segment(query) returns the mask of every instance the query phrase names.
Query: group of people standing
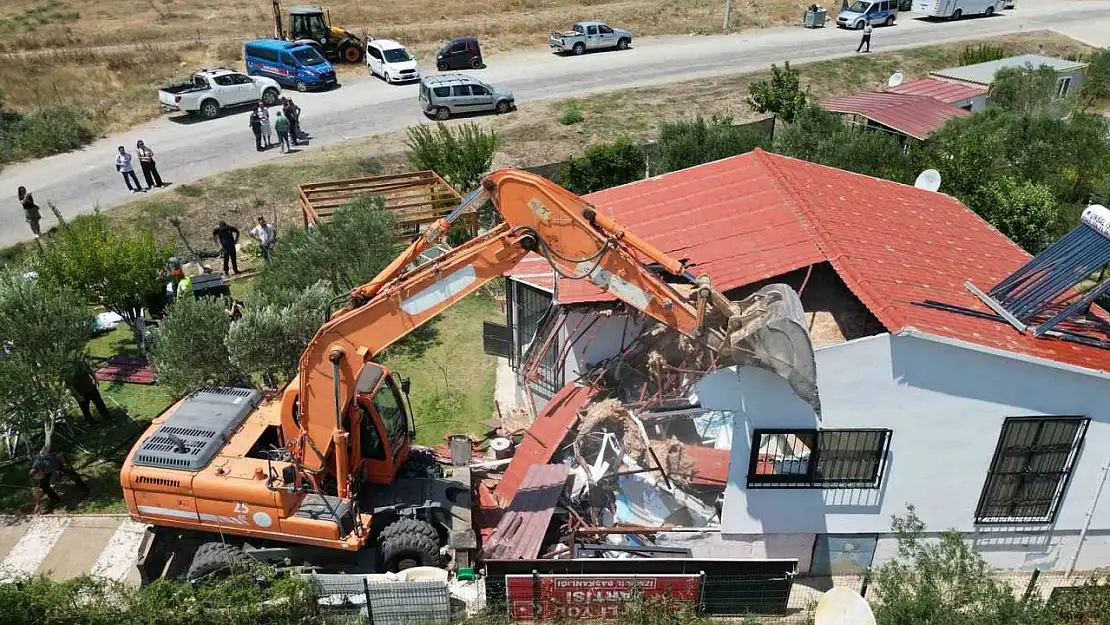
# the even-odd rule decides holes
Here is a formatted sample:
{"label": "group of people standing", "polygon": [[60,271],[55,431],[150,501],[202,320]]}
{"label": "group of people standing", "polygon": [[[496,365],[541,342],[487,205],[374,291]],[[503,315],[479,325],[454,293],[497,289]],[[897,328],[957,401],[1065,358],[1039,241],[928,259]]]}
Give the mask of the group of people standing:
{"label": "group of people standing", "polygon": [[[238,229],[221,220],[212,233],[213,240],[219,244],[223,262],[223,275],[229,275],[229,269],[235,273],[239,273],[237,261],[237,244],[241,235]],[[264,262],[268,262],[276,240],[276,228],[265,219],[261,214],[257,219],[257,225],[248,232],[248,236],[258,241],[261,256]]]}
{"label": "group of people standing", "polygon": [[[299,122],[301,109],[291,99],[281,98],[281,109],[275,113],[273,128],[276,132],[279,149],[282,153],[290,152],[293,146],[299,145],[301,135]],[[273,146],[271,129],[270,112],[263,102],[259,102],[256,108],[251,113],[249,120],[249,126],[255,136],[256,150],[263,151]]]}
{"label": "group of people standing", "polygon": [[136,145],[136,151],[141,169],[146,183],[146,189],[143,188],[135,173],[133,162],[134,156],[123,146],[118,147],[115,163],[117,171],[121,173],[130,193],[137,193],[141,191],[148,191],[154,187],[162,188],[166,186],[159,174],[154,158],[154,152],[140,139]]}

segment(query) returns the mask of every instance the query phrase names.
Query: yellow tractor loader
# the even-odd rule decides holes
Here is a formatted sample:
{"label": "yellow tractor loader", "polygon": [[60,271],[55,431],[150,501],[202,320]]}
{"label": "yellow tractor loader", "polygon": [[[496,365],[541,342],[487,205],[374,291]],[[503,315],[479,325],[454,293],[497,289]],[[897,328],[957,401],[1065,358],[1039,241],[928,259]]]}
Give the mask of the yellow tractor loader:
{"label": "yellow tractor loader", "polygon": [[360,37],[345,29],[332,25],[329,12],[319,7],[305,5],[292,7],[289,12],[290,30],[286,32],[283,23],[280,0],[272,0],[276,38],[309,45],[315,48],[328,59],[352,63],[358,63],[363,59],[364,43]]}

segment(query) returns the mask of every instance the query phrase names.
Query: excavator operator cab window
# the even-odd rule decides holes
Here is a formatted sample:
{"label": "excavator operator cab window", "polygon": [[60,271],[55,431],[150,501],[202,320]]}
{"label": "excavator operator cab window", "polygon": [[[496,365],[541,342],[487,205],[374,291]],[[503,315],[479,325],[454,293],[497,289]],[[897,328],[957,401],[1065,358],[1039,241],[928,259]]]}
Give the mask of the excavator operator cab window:
{"label": "excavator operator cab window", "polygon": [[308,14],[304,15],[293,15],[293,27],[294,39],[312,39],[321,43],[326,43],[328,35],[328,28],[322,14]]}
{"label": "excavator operator cab window", "polygon": [[368,410],[360,404],[359,406],[360,418],[360,444],[362,457],[365,459],[386,461],[385,449],[379,431],[372,416]]}
{"label": "excavator operator cab window", "polygon": [[408,430],[403,402],[392,376],[387,376],[379,387],[373,398],[374,407],[381,419],[392,451],[396,453],[403,444]]}

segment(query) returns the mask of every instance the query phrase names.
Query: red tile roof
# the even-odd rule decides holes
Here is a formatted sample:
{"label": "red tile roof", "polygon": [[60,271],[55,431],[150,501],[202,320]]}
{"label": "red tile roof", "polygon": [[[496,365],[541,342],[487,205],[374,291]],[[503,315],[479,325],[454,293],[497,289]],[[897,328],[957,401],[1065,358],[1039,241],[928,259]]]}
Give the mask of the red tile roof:
{"label": "red tile roof", "polygon": [[987,94],[987,89],[966,84],[929,78],[924,78],[903,83],[899,86],[884,88],[884,92],[908,95],[925,96],[951,104]]}
{"label": "red tile roof", "polygon": [[[707,272],[724,291],[827,259],[859,301],[892,333],[907,329],[1101,371],[1110,371],[1110,350],[1020,334],[1007,324],[918,306],[925,299],[991,312],[962,286],[967,279],[986,290],[1021,266],[1029,255],[958,201],[946,195],[764,152],[757,151],[593,194],[586,198],[621,224],[676,257],[688,257],[702,264],[693,273]],[[583,281],[558,280],[557,301],[567,303],[613,300]]]}
{"label": "red tile roof", "polygon": [[855,94],[832,99],[822,102],[821,106],[830,111],[861,116],[908,136],[921,140],[940,128],[952,118],[969,116],[971,112],[926,96],[917,96],[878,92],[860,92]]}

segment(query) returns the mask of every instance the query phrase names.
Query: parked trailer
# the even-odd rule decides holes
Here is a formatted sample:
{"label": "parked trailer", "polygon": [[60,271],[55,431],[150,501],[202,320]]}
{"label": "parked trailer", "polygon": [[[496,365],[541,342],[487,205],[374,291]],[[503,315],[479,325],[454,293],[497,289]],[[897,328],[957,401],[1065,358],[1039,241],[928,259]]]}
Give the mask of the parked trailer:
{"label": "parked trailer", "polygon": [[1008,0],[919,0],[914,3],[914,10],[929,17],[946,18],[957,20],[968,15],[981,15],[990,16],[1002,11]]}

